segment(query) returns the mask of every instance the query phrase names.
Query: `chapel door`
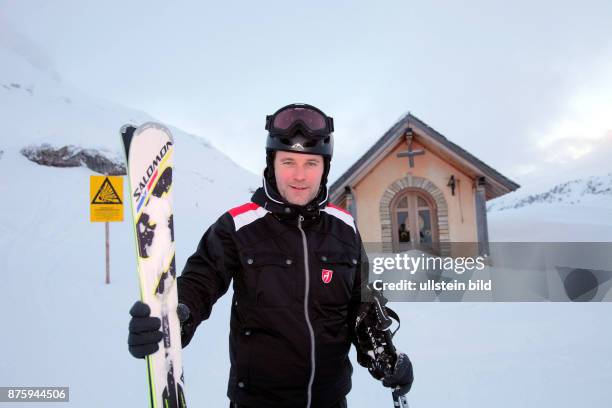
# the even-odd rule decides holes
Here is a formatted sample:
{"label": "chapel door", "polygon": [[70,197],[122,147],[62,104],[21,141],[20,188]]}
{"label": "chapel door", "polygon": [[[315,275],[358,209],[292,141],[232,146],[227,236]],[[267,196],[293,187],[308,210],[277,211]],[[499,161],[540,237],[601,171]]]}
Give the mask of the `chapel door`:
{"label": "chapel door", "polygon": [[433,243],[438,242],[437,233],[437,228],[435,205],[433,200],[425,194],[414,190],[410,190],[398,194],[391,204],[393,231],[393,246],[395,252],[404,251],[421,246],[431,247]]}

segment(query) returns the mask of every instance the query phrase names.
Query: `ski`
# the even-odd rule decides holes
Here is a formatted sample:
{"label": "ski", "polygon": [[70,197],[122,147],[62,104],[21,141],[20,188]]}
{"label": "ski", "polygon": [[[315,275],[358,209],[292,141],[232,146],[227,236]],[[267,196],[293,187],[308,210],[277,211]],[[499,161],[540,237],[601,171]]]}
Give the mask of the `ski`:
{"label": "ski", "polygon": [[173,171],[173,139],[169,130],[163,125],[150,122],[137,127],[126,125],[120,129],[126,158],[132,216],[136,246],[136,253],[141,301],[150,306],[152,315],[160,318],[163,336],[158,352],[146,357],[150,404],[150,408],[185,408],[184,381],[181,357],[181,344],[180,325],[176,311],[178,302],[176,280],[174,231],[173,226],[172,179]]}

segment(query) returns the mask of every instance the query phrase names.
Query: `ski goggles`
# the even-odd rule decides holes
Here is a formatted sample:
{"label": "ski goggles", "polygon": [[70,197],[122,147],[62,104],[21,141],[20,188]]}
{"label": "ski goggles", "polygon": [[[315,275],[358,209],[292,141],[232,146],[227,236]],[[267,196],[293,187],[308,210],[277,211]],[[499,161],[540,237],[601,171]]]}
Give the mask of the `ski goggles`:
{"label": "ski goggles", "polygon": [[315,135],[328,135],[333,132],[334,128],[333,123],[333,118],[327,116],[321,111],[313,106],[305,104],[292,104],[279,109],[275,114],[266,116],[266,125],[265,129],[272,134],[282,134],[284,135],[291,134],[300,126],[308,133]]}

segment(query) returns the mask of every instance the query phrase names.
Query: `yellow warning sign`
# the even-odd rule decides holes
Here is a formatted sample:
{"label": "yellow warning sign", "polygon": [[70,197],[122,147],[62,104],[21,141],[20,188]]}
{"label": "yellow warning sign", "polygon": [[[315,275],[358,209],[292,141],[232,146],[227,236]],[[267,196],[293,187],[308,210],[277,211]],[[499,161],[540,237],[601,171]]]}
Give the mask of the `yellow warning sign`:
{"label": "yellow warning sign", "polygon": [[123,177],[119,176],[90,176],[90,222],[112,222],[123,221]]}

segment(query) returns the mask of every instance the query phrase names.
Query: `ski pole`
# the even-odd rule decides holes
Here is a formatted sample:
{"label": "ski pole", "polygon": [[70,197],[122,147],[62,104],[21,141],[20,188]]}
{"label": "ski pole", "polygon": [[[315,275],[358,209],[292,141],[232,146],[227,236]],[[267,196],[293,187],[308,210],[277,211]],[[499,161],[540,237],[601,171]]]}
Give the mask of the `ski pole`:
{"label": "ski pole", "polygon": [[394,407],[399,408],[409,408],[409,406],[404,392],[402,392],[401,387],[397,386],[395,389],[392,393],[392,395],[394,403]]}

